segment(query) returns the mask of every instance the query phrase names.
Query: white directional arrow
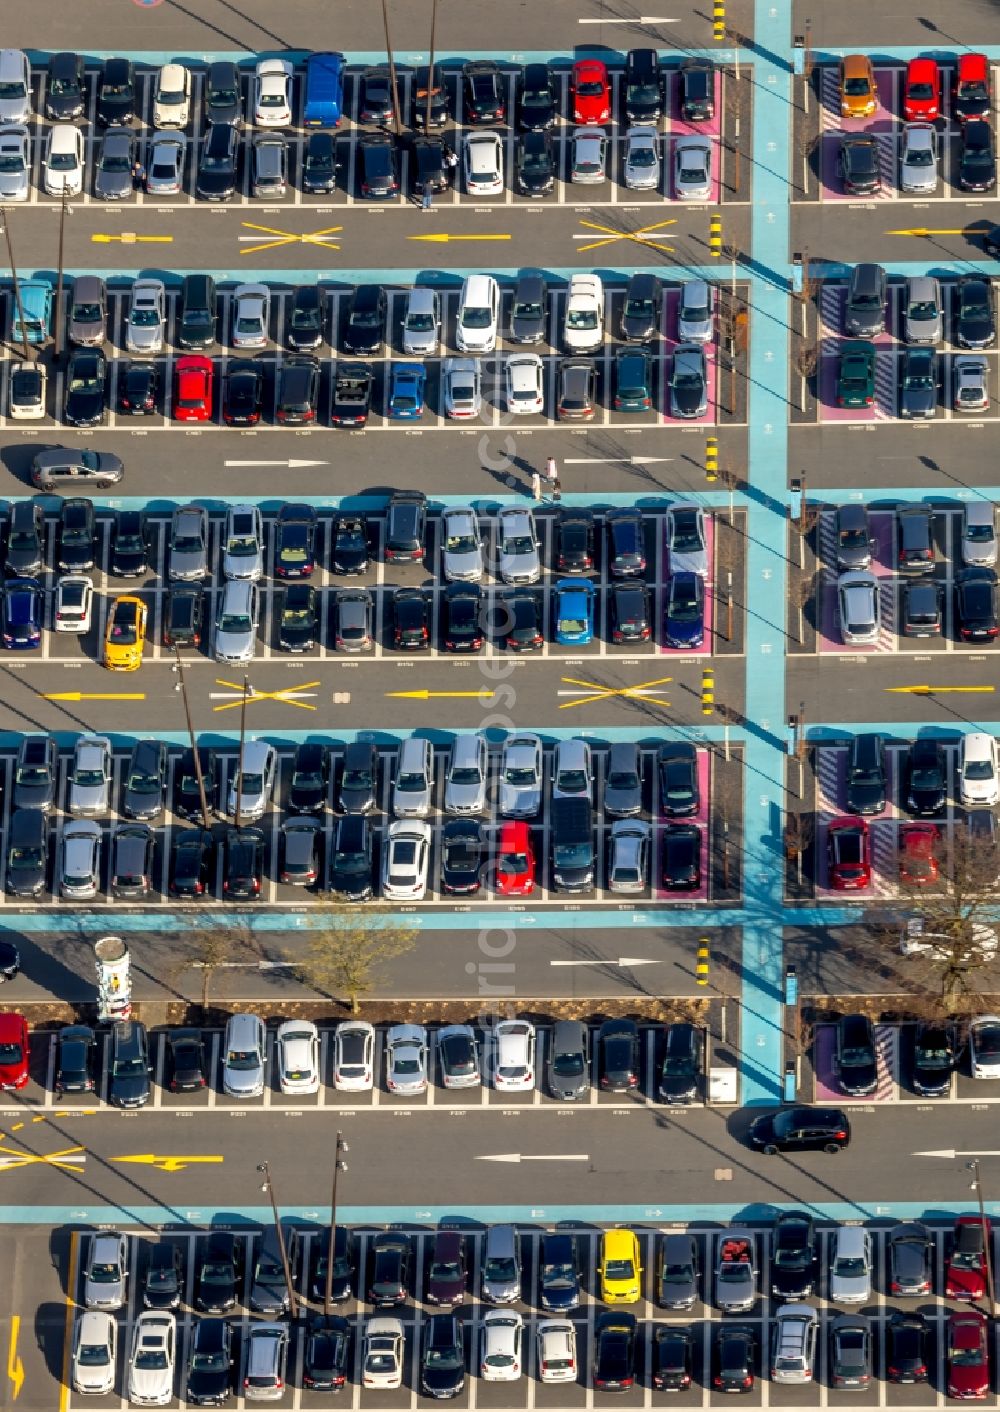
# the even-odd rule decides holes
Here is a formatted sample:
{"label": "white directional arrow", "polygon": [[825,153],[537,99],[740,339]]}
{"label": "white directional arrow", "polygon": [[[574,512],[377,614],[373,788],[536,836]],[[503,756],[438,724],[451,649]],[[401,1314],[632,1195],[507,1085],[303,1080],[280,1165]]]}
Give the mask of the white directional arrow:
{"label": "white directional arrow", "polygon": [[245,460],[225,460],[224,467],[285,467],[295,469],[329,465],[328,461],[300,459],[280,460],[249,459]]}
{"label": "white directional arrow", "polygon": [[589,1154],[552,1154],[542,1155],[509,1153],[477,1156],[476,1160],[510,1164],[519,1164],[523,1162],[546,1161],[557,1161],[590,1162]]}
{"label": "white directional arrow", "polygon": [[671,24],[680,22],[678,18],[650,16],[639,16],[641,17],[621,18],[608,17],[596,18],[578,18],[578,24],[619,24],[628,25],[641,24],[645,25],[654,24]]}
{"label": "white directional arrow", "polygon": [[570,465],[598,465],[621,464],[641,466],[645,465],[671,463],[675,458],[669,458],[639,455],[627,457],[611,458],[588,457],[584,458],[567,458],[563,464]]}
{"label": "white directional arrow", "polygon": [[917,1152],[910,1155],[922,1157],[930,1157],[953,1160],[959,1157],[987,1157],[1000,1156],[1000,1151],[995,1150],[989,1151],[977,1150],[961,1151],[953,1149],[943,1149],[928,1151]]}
{"label": "white directional arrow", "polygon": [[612,958],[577,960],[550,960],[549,965],[555,967],[594,966],[615,965],[622,968],[633,968],[653,964],[661,964],[660,960],[653,958],[620,957],[616,960]]}

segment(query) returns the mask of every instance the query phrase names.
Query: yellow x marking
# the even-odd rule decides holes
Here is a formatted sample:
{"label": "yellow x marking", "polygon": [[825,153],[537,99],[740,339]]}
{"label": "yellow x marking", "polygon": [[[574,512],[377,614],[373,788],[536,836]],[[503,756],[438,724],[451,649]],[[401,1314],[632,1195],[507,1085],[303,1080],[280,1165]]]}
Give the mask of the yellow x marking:
{"label": "yellow x marking", "polygon": [[[251,243],[240,253],[244,255],[250,255],[296,243],[305,243],[336,251],[340,249],[340,244],[324,238],[341,232],[344,227],[338,226],[322,229],[314,233],[293,233],[249,222],[242,222],[243,227],[275,238],[267,241]],[[241,240],[253,241],[253,237],[241,237]]]}
{"label": "yellow x marking", "polygon": [[[247,693],[246,698],[247,706],[259,701],[274,700],[301,708],[314,711],[318,708],[313,704],[296,699],[298,695],[319,686],[320,681],[313,681],[268,692],[263,692],[255,689]],[[243,699],[243,683],[234,683],[217,678],[215,684],[229,688],[238,694],[237,699],[213,707],[216,712],[242,707]]]}
{"label": "yellow x marking", "polygon": [[664,244],[665,237],[653,236],[652,233],[677,223],[675,219],[668,219],[632,232],[623,232],[584,219],[580,224],[587,229],[602,233],[606,238],[578,246],[579,253],[588,252],[622,240],[629,240],[641,245],[658,250],[662,253],[671,253],[669,244]]}
{"label": "yellow x marking", "polygon": [[606,700],[615,697],[642,699],[648,695],[658,695],[660,687],[673,679],[668,677],[629,687],[613,688],[577,679],[562,677],[561,681],[568,685],[587,689],[594,694],[581,696],[577,699],[560,703],[560,710]]}
{"label": "yellow x marking", "polygon": [[38,1164],[54,1166],[64,1170],[77,1171],[85,1159],[84,1155],[85,1149],[81,1146],[73,1147],[48,1154],[35,1154],[0,1146],[0,1172]]}

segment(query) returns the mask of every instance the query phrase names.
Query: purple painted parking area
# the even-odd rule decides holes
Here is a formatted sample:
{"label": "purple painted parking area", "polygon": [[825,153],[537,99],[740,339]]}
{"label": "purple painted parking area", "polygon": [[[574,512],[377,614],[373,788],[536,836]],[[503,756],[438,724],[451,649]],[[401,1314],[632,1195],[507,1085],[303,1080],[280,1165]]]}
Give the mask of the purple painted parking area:
{"label": "purple painted parking area", "polygon": [[902,70],[898,68],[875,68],[875,80],[878,103],[874,114],[866,118],[852,118],[841,115],[839,68],[836,64],[822,67],[820,79],[820,101],[821,127],[822,131],[839,130],[847,132],[890,132],[898,125],[900,108],[899,95]]}
{"label": "purple painted parking area", "polygon": [[849,902],[855,897],[862,900],[872,896],[892,898],[899,896],[898,869],[898,822],[884,816],[869,823],[872,877],[870,886],[864,889],[837,889],[830,885],[827,829],[833,817],[843,817],[832,813],[828,816],[817,815],[816,828],[816,864],[815,895],[818,900],[827,901]]}
{"label": "purple painted parking area", "polygon": [[653,896],[659,901],[692,902],[708,900],[708,869],[706,855],[706,844],[709,831],[711,810],[710,787],[711,782],[710,757],[708,750],[697,749],[696,758],[700,804],[696,813],[682,822],[697,824],[701,834],[701,887],[697,890],[680,892],[663,888],[661,881],[662,871],[660,864],[662,828],[671,821],[663,812],[661,803],[654,823],[655,837],[655,854]]}
{"label": "purple painted parking area", "polygon": [[897,194],[898,146],[895,134],[877,134],[880,173],[882,185],[880,191],[871,195],[860,195],[847,192],[844,187],[839,168],[839,153],[841,145],[841,131],[827,131],[821,134],[819,156],[820,200],[837,202],[884,201],[893,199]]}
{"label": "purple painted parking area", "polygon": [[840,1087],[836,1074],[836,1026],[822,1023],[815,1030],[812,1059],[814,1071],[815,1102],[840,1104],[888,1102],[897,1096],[896,1079],[898,1063],[899,1031],[895,1026],[875,1025],[875,1044],[877,1060],[877,1084],[875,1093],[869,1097],[858,1099],[847,1096]]}
{"label": "purple painted parking area", "polygon": [[[876,653],[893,651],[896,641],[895,516],[890,512],[874,512],[871,517],[872,533],[876,543],[872,558],[871,570],[879,580],[881,634],[878,643],[857,646],[844,644],[840,631],[836,571],[827,569],[821,574],[818,595],[818,652],[823,653]],[[823,518],[833,520],[832,514]]]}
{"label": "purple painted parking area", "polygon": [[[817,796],[816,810],[818,815],[835,816],[848,813],[846,797],[846,770],[848,755],[846,747],[818,747],[815,768]],[[891,747],[887,751],[887,806],[881,813],[870,817],[870,822],[900,817],[896,801],[898,790],[900,751]]]}
{"label": "purple painted parking area", "polygon": [[[715,562],[715,534],[714,517],[708,513],[705,518],[705,534],[709,572],[705,585],[704,626],[704,637],[701,647],[680,649],[661,645],[659,650],[662,655],[671,656],[710,656],[713,650],[713,642],[715,611],[714,581],[711,575]],[[665,574],[670,575],[669,553],[665,551]],[[665,600],[667,590],[663,589],[663,596]]]}
{"label": "purple painted parking area", "polygon": [[[848,287],[843,283],[829,281],[824,283],[820,291],[819,304],[820,335],[823,342],[847,336],[844,329],[845,307]],[[890,283],[888,294],[888,305],[885,325],[871,341],[878,347],[891,347],[894,342],[894,333],[897,327],[899,305],[902,295],[902,286]]]}
{"label": "purple painted parking area", "polygon": [[667,76],[666,130],[671,136],[696,135],[705,135],[717,140],[721,138],[721,132],[723,109],[723,83],[721,71],[717,69],[715,73],[714,90],[715,115],[710,121],[695,123],[685,120],[681,114],[681,96],[682,90],[680,74],[677,70],[669,70]]}
{"label": "purple painted parking area", "polygon": [[678,427],[714,425],[717,419],[717,386],[718,380],[717,345],[714,340],[704,346],[706,361],[707,393],[707,409],[703,417],[694,419],[678,418],[671,415],[669,382],[673,372],[673,354],[678,342],[677,331],[677,320],[680,297],[680,290],[675,288],[665,291],[662,319],[664,356],[662,391],[662,419],[665,424]]}

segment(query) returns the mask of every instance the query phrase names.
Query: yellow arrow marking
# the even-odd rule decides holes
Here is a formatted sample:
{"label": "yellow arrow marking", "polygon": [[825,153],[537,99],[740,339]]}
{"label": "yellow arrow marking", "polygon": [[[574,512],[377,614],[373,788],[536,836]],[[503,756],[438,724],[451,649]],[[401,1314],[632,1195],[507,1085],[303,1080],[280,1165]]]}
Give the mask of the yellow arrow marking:
{"label": "yellow arrow marking", "polygon": [[275,238],[265,241],[254,241],[252,237],[240,237],[240,241],[253,241],[239,253],[243,255],[250,255],[296,243],[309,244],[336,251],[340,249],[340,244],[324,238],[338,233],[343,230],[342,226],[325,228],[313,233],[294,233],[249,222],[241,222],[243,227]]}
{"label": "yellow arrow marking", "polygon": [[172,243],[174,237],[170,235],[140,235],[130,232],[119,234],[91,234],[91,243],[106,243],[119,242],[124,244],[147,243]]}
{"label": "yellow arrow marking", "polygon": [[17,1352],[17,1346],[20,1324],[20,1316],[12,1315],[11,1322],[7,1368],[8,1377],[13,1385],[12,1401],[16,1401],[24,1383],[25,1375],[22,1362]]}
{"label": "yellow arrow marking", "polygon": [[110,1158],[113,1162],[151,1166],[165,1172],[173,1173],[183,1171],[188,1165],[199,1164],[222,1164],[225,1158],[221,1155],[162,1156],[147,1154],[124,1155]]}
{"label": "yellow arrow marking", "polygon": [[[308,710],[314,711],[318,708],[313,704],[295,699],[296,695],[320,686],[320,681],[313,681],[268,692],[264,692],[254,689],[246,694],[246,702],[248,706],[257,701],[273,700]],[[213,710],[218,712],[241,707],[243,703],[243,687],[241,683],[234,683],[217,678],[215,684],[229,688],[238,693],[238,699],[215,706]]]}
{"label": "yellow arrow marking", "polygon": [[476,241],[508,241],[512,239],[512,234],[461,234],[435,233],[406,237],[410,241],[430,243],[445,243],[463,241],[467,242]]}
{"label": "yellow arrow marking", "polygon": [[623,232],[585,219],[580,222],[584,228],[602,233],[605,238],[578,246],[579,253],[583,253],[609,245],[621,240],[630,240],[641,245],[656,249],[663,253],[671,253],[671,246],[663,243],[664,237],[654,237],[652,233],[677,223],[675,218],[649,225],[633,232]]}
{"label": "yellow arrow marking", "polygon": [[69,692],[41,693],[43,699],[59,702],[69,702],[123,700],[140,701],[146,699],[146,693],[117,693],[113,692],[103,693],[85,693],[78,691]]}
{"label": "yellow arrow marking", "polygon": [[984,233],[985,227],[955,228],[918,228],[892,230],[883,232],[887,235],[923,237],[931,235],[951,235],[956,234],[963,235]]}
{"label": "yellow arrow marking", "polygon": [[408,699],[425,701],[429,699],[444,698],[475,699],[487,703],[491,702],[497,694],[494,690],[484,688],[476,691],[433,691],[425,689],[384,693],[386,698],[395,699]]}
{"label": "yellow arrow marking", "polygon": [[887,693],[904,694],[920,694],[920,695],[953,693],[982,693],[991,694],[995,691],[995,687],[991,685],[951,686],[915,685],[884,689]]}
{"label": "yellow arrow marking", "polygon": [[576,700],[560,703],[559,710],[567,709],[616,697],[642,699],[645,693],[650,692],[673,680],[669,677],[654,680],[633,686],[621,688],[606,687],[599,684],[577,679],[562,677],[561,681],[567,685],[589,689],[593,694],[584,696]]}
{"label": "yellow arrow marking", "polygon": [[77,1171],[85,1160],[85,1149],[81,1146],[67,1148],[51,1154],[35,1154],[15,1149],[0,1146],[0,1172],[32,1165],[50,1165],[64,1170]]}

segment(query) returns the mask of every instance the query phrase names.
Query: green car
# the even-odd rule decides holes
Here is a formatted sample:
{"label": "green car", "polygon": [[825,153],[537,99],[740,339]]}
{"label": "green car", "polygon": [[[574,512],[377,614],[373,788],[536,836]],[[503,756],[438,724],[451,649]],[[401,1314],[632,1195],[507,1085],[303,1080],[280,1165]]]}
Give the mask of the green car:
{"label": "green car", "polygon": [[639,349],[626,348],[620,350],[616,356],[614,410],[631,412],[648,410],[652,406],[651,391],[651,359],[649,354]]}
{"label": "green car", "polygon": [[875,381],[875,348],[871,343],[864,341],[853,341],[842,344],[837,390],[837,406],[853,408],[870,406],[874,403]]}

